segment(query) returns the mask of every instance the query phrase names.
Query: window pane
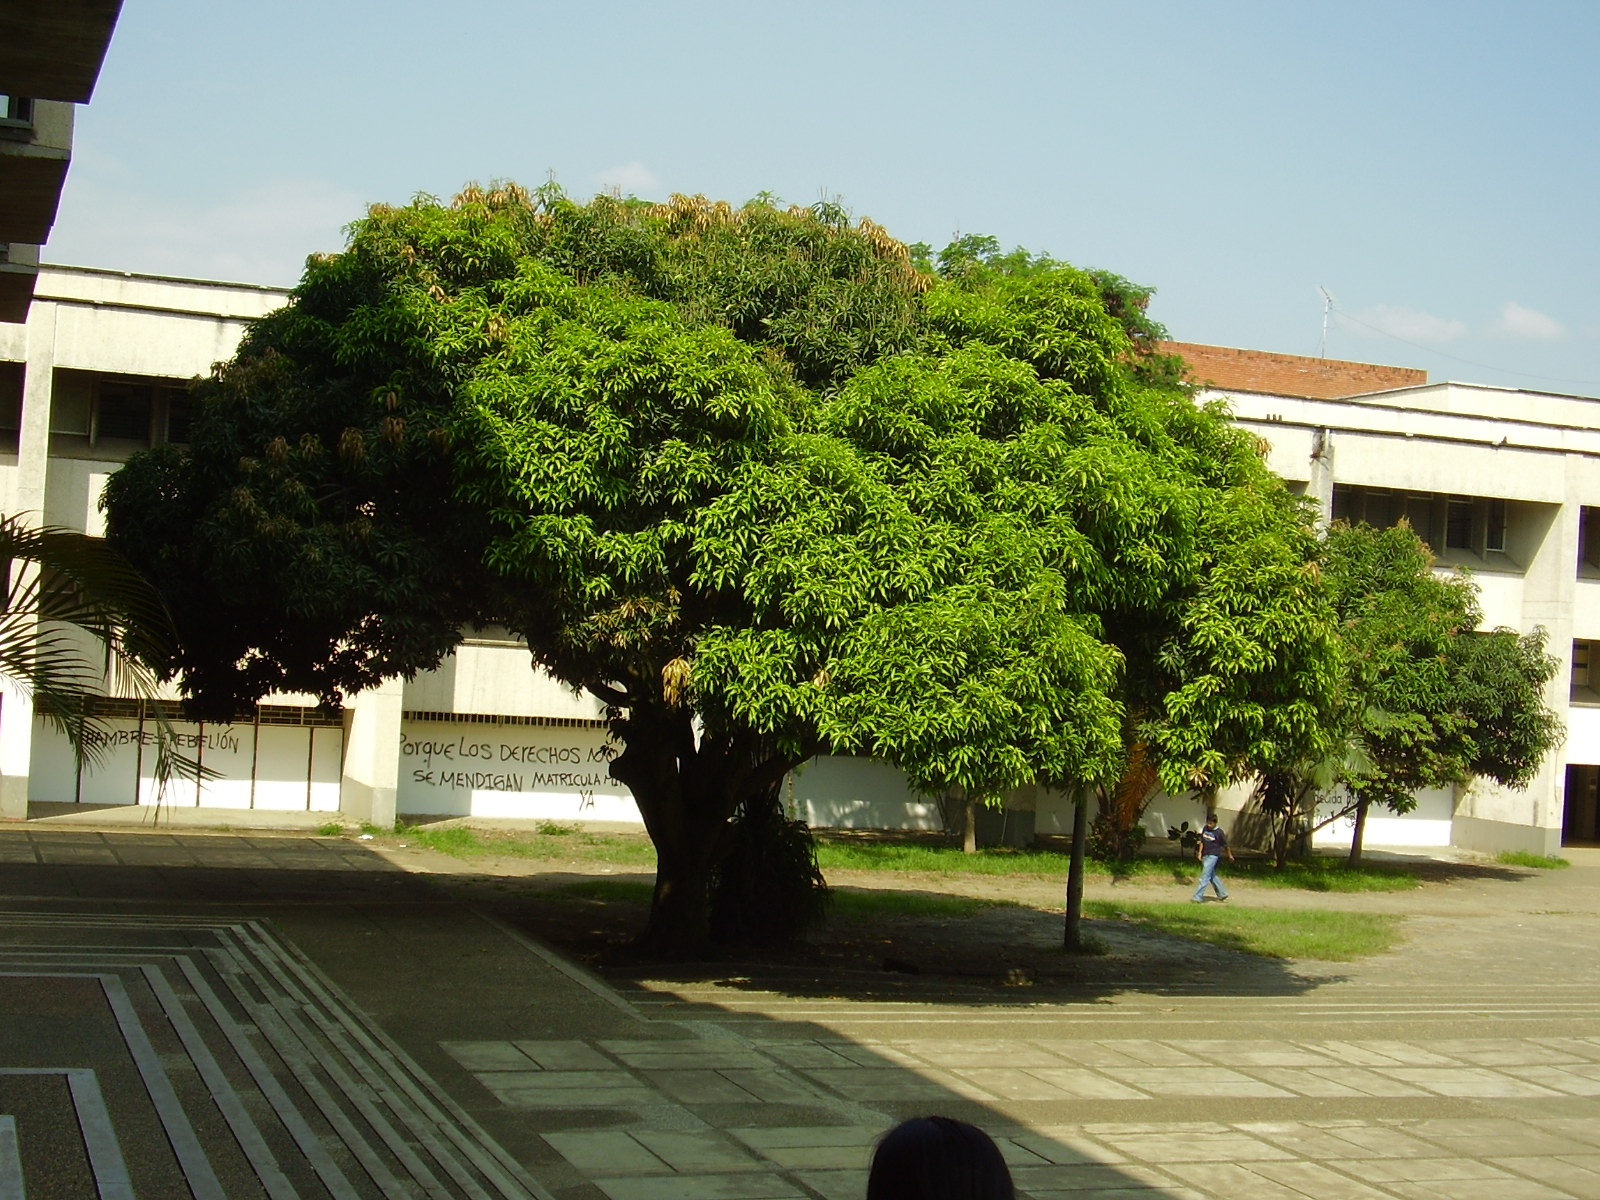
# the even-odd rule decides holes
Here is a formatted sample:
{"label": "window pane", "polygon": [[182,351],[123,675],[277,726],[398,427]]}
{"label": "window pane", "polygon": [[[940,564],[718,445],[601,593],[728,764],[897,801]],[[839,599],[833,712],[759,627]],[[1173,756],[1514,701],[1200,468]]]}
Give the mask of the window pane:
{"label": "window pane", "polygon": [[149,385],[101,381],[97,400],[96,438],[134,440],[145,442],[149,441],[151,410],[151,389]]}

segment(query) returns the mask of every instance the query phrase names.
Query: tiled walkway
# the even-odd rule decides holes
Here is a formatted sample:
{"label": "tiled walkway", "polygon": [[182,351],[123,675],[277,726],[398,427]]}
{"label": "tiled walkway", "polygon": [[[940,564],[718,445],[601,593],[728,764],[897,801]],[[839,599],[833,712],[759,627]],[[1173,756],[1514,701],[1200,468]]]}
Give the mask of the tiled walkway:
{"label": "tiled walkway", "polygon": [[[1086,1109],[1114,1107],[1124,1121],[994,1126],[1023,1192],[1036,1200],[1097,1197],[1257,1200],[1498,1200],[1600,1199],[1600,1124],[1587,1118],[1427,1117],[1207,1120],[1205,1109],[1220,1097],[1260,1101],[1454,1099],[1495,1101],[1600,1096],[1600,1038],[1463,1038],[1424,1045],[1392,1040],[1276,1043],[1123,1039],[1048,1045],[1027,1041],[898,1041],[893,1043],[777,1038],[762,1042],[482,1041],[447,1043],[445,1049],[506,1106],[531,1110],[580,1106],[629,1110],[622,1127],[546,1134],[546,1141],[613,1200],[823,1196],[830,1200],[857,1200],[871,1145],[890,1118],[855,1124],[774,1127],[755,1118],[768,1103],[948,1104],[955,1096],[996,1109],[1033,1102]],[[748,1123],[713,1127],[694,1116],[695,1105],[729,1102],[750,1106]],[[1193,1101],[1195,1121],[1137,1121],[1139,1102]],[[654,1111],[661,1128],[633,1118]]]}

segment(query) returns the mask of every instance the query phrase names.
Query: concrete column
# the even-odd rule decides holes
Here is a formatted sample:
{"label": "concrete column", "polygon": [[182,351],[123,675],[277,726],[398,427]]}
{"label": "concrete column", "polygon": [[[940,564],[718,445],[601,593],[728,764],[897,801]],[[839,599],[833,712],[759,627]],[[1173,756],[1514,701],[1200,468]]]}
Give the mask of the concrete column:
{"label": "concrete column", "polygon": [[[31,307],[26,334],[21,423],[18,435],[18,462],[11,514],[33,524],[44,523],[54,357],[55,305],[36,301]],[[0,681],[0,820],[26,820],[34,718],[33,700],[10,681]],[[0,587],[10,588],[21,571],[36,571],[36,567],[12,564],[13,578],[0,580]],[[29,636],[30,630],[19,630],[19,636]]]}
{"label": "concrete column", "polygon": [[1334,432],[1328,428],[1317,428],[1312,435],[1312,449],[1309,466],[1309,475],[1305,495],[1316,502],[1318,514],[1317,523],[1319,532],[1331,524],[1333,511],[1334,463]]}
{"label": "concrete column", "polygon": [[[1542,626],[1548,634],[1547,649],[1561,664],[1546,688],[1544,702],[1558,713],[1566,713],[1570,703],[1570,674],[1581,506],[1569,485],[1566,504],[1530,506],[1508,532],[1512,557],[1526,566],[1521,627],[1524,632]],[[1506,789],[1487,779],[1474,779],[1458,802],[1452,835],[1454,845],[1488,852],[1516,848],[1544,854],[1558,854],[1561,838],[1566,760],[1565,748],[1559,746],[1548,755],[1533,783],[1525,790]]]}
{"label": "concrete column", "polygon": [[396,678],[353,697],[345,711],[343,763],[340,798],[341,811],[351,819],[387,829],[395,824],[404,681]]}

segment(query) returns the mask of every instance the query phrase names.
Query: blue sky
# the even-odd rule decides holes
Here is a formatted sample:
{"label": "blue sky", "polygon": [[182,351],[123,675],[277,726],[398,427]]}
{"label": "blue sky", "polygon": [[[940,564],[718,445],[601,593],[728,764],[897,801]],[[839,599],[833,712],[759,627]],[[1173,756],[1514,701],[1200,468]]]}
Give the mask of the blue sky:
{"label": "blue sky", "polygon": [[795,204],[835,198],[910,242],[978,232],[1156,287],[1153,313],[1178,339],[1313,355],[1322,350],[1325,287],[1334,299],[1327,355],[1425,368],[1433,378],[1600,395],[1600,245],[1594,232],[1600,185],[1600,4],[1567,0],[1214,1],[921,3],[517,2],[127,0],[92,103],[79,111],[75,157],[46,261],[289,285],[309,253],[341,247],[341,228],[373,201],[402,202],[420,191],[448,197],[468,180],[558,181],[574,196],[612,188],[654,199],[679,191],[739,202],[765,189]]}

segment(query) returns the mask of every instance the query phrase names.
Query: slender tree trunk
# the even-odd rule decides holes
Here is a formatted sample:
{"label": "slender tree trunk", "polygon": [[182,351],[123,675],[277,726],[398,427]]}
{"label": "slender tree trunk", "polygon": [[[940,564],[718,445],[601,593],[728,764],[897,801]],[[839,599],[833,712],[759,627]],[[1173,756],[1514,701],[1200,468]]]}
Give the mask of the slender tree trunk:
{"label": "slender tree trunk", "polygon": [[1356,808],[1351,847],[1347,863],[1352,867],[1360,865],[1363,847],[1365,826],[1370,802],[1364,798],[1359,800]]}
{"label": "slender tree trunk", "polygon": [[1075,952],[1082,950],[1081,919],[1084,878],[1084,862],[1088,823],[1087,816],[1088,788],[1080,784],[1075,793],[1072,839],[1067,884],[1063,946],[1066,951]]}
{"label": "slender tree trunk", "polygon": [[964,796],[963,805],[963,823],[962,844],[963,852],[967,854],[975,854],[977,847],[976,835],[977,831],[977,802],[968,791]]}

